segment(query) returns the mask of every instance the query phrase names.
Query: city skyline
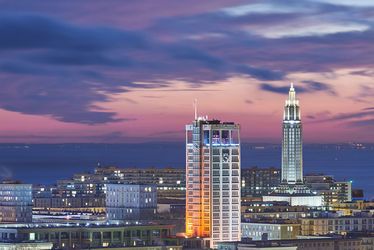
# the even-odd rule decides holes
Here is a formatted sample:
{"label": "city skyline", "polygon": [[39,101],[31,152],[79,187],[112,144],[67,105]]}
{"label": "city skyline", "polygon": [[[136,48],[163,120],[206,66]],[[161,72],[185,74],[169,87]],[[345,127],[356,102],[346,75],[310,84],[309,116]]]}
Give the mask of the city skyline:
{"label": "city skyline", "polygon": [[195,1],[191,3],[168,1],[145,1],[129,2],[107,1],[68,1],[47,4],[43,1],[4,1],[0,2],[1,35],[0,50],[4,52],[0,64],[0,119],[0,142],[37,143],[89,142],[102,143],[125,143],[129,142],[184,141],[183,125],[193,118],[192,100],[198,99],[200,113],[242,124],[242,142],[281,142],[282,111],[278,108],[288,90],[289,82],[294,82],[302,99],[305,143],[374,142],[374,110],[372,99],[374,95],[373,73],[373,20],[374,4],[370,1],[307,0],[302,2],[293,0],[279,1]]}
{"label": "city skyline", "polygon": [[63,1],[27,0],[0,0],[0,249],[50,250],[55,249],[234,250],[259,249],[346,249],[361,250],[374,249],[374,132],[374,0],[192,0],[188,1],[158,0],[123,1],[119,0],[67,0]]}

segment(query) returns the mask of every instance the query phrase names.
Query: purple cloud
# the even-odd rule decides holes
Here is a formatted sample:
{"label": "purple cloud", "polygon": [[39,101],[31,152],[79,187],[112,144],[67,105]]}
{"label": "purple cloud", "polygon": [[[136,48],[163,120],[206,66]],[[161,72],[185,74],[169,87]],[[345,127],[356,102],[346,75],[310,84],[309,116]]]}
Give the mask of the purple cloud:
{"label": "purple cloud", "polygon": [[[0,107],[7,110],[28,114],[46,115],[65,122],[96,124],[119,121],[115,113],[95,107],[92,103],[109,102],[112,94],[131,91],[140,88],[172,88],[172,80],[180,80],[191,82],[191,89],[226,79],[233,76],[244,75],[267,83],[261,84],[259,89],[279,93],[288,92],[288,87],[273,85],[271,81],[287,79],[287,74],[302,72],[330,72],[341,68],[374,66],[372,56],[374,52],[372,23],[367,18],[367,9],[350,7],[311,1],[302,2],[291,0],[281,1],[261,1],[260,9],[239,15],[230,15],[225,8],[251,4],[246,1],[216,1],[187,3],[162,0],[158,1],[141,1],[121,3],[109,1],[104,3],[79,1],[48,4],[43,1],[36,1],[31,4],[26,1],[1,1],[0,24],[0,49],[3,53],[0,63],[2,89],[0,91]],[[331,28],[317,35],[305,33],[292,37],[285,35],[270,39],[264,32],[274,32],[270,28],[281,25],[285,29],[301,23],[312,27],[325,24]],[[329,84],[308,80],[298,88],[298,92],[325,92],[331,95],[337,94]],[[333,30],[343,25],[355,27],[362,25],[366,29],[345,31]],[[261,10],[261,4],[267,5]],[[148,84],[136,84],[144,81]]]}
{"label": "purple cloud", "polygon": [[[337,95],[334,89],[329,85],[324,83],[309,80],[307,81],[302,81],[303,85],[298,85],[296,89],[297,93],[304,93],[321,92],[325,92],[331,95]],[[263,83],[259,85],[260,90],[281,94],[287,94],[289,91],[290,86],[279,86],[272,84],[267,83]]]}
{"label": "purple cloud", "polygon": [[374,119],[363,119],[365,120],[352,121],[347,124],[348,126],[355,127],[374,127]]}

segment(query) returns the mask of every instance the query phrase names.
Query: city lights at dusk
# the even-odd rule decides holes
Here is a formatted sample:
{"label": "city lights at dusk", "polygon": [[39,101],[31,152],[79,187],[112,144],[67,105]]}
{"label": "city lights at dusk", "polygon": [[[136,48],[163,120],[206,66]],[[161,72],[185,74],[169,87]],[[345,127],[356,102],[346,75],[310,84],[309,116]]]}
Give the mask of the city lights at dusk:
{"label": "city lights at dusk", "polygon": [[97,249],[134,250],[237,250],[260,249],[298,250],[374,250],[374,0],[150,0],[76,0],[54,1],[0,0],[0,250]]}

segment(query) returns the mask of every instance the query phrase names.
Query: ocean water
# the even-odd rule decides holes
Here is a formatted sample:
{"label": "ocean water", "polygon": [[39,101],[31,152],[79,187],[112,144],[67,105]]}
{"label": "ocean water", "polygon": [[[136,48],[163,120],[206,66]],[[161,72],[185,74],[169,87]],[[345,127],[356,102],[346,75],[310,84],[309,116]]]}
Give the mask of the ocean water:
{"label": "ocean water", "polygon": [[[144,143],[142,144],[0,144],[0,177],[17,179],[29,183],[42,183],[49,184],[54,183],[59,179],[69,178],[75,173],[91,172],[99,164],[103,166],[112,165],[122,167],[176,167],[183,168],[185,160],[185,148],[183,143]],[[367,199],[374,199],[374,144],[369,144],[364,148],[358,148],[348,144],[342,145],[335,145],[331,144],[325,145],[308,144],[304,146],[304,173],[321,173],[332,175],[339,180],[353,180],[353,188],[363,188]],[[280,167],[281,155],[280,145],[268,144],[244,144],[242,146],[242,168],[254,166],[263,167]]]}

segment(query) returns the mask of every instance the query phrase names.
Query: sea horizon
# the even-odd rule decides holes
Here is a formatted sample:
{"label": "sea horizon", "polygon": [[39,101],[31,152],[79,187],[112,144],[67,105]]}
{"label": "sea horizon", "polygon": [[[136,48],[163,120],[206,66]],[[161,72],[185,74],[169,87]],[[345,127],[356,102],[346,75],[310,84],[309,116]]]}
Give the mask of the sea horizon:
{"label": "sea horizon", "polygon": [[[76,173],[93,172],[96,166],[115,166],[123,168],[132,167],[144,168],[151,167],[161,168],[166,167],[185,168],[185,147],[184,142],[154,142],[150,143],[60,143],[56,144],[0,143],[0,178],[5,179],[13,179],[32,184],[53,184],[58,180],[71,178]],[[346,143],[328,144],[305,143],[304,148],[304,174],[321,173],[334,176],[338,181],[353,181],[353,188],[364,188],[366,198],[370,199],[374,198],[374,185],[371,181],[374,177],[373,171],[374,163],[374,143],[358,143],[352,144]],[[242,143],[241,150],[241,168],[247,168],[256,166],[260,168],[272,167],[281,168],[281,145],[273,143]]]}

